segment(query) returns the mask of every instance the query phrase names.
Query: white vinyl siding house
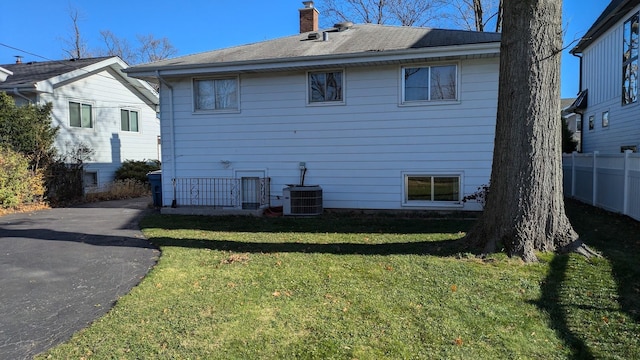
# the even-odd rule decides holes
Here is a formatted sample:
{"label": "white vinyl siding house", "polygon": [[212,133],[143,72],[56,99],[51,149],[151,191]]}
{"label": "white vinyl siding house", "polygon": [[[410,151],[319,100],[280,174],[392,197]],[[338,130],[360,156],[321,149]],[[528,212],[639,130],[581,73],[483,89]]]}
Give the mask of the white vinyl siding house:
{"label": "white vinyl siding house", "polygon": [[[204,77],[202,69],[192,69],[185,65],[175,71],[160,64],[135,67],[127,71],[130,75],[143,78],[152,77],[157,68],[161,76],[160,107],[163,144],[163,206],[172,205],[174,179],[265,177],[270,179],[270,205],[282,205],[283,188],[301,183],[322,186],[324,208],[407,210],[423,209],[480,210],[480,205],[473,202],[466,203],[461,200],[488,182],[491,169],[497,102],[499,62],[499,35],[493,35],[492,40],[482,44],[477,54],[467,54],[462,48],[446,47],[456,55],[445,61],[441,53],[401,56],[382,61],[366,60],[370,56],[381,56],[380,52],[361,55],[364,59],[326,60],[332,55],[325,56],[323,65],[315,65],[315,56],[287,59],[267,71],[244,68],[242,62],[214,64],[238,79],[238,112],[194,112],[193,105],[198,95],[193,86],[194,80]],[[339,33],[332,33],[328,40],[343,44],[352,36],[380,31],[430,33],[424,29],[355,25],[352,29]],[[426,72],[425,81],[416,81],[428,95],[407,101],[404,75],[408,68]],[[299,39],[293,38],[281,40],[297,46]],[[295,66],[287,65],[286,61],[297,62]],[[315,44],[299,42],[309,48]],[[279,42],[273,48],[282,48]]]}
{"label": "white vinyl siding house", "polygon": [[[123,61],[115,57],[79,60],[2,65],[13,70],[14,76],[22,74],[25,78],[42,72],[42,78],[21,80],[20,83],[11,83],[12,77],[7,78],[7,83],[0,83],[0,92],[3,86],[22,87],[19,93],[34,103],[52,103],[52,125],[60,127],[55,145],[59,154],[67,154],[82,143],[94,152],[86,165],[85,186],[89,188],[105,185],[114,180],[115,172],[125,160],[156,160],[161,156],[158,141],[160,133],[160,125],[156,110],[158,100],[157,93],[146,82],[128,77],[120,71],[127,66]],[[13,91],[7,93],[15,95]]]}
{"label": "white vinyl siding house", "polygon": [[620,153],[622,149],[629,148],[637,149],[640,144],[640,104],[637,100],[639,71],[638,66],[638,17],[640,6],[637,1],[621,0],[614,0],[609,5],[572,53],[581,56],[581,91],[588,90],[587,106],[579,110],[584,120],[582,135],[582,152]]}

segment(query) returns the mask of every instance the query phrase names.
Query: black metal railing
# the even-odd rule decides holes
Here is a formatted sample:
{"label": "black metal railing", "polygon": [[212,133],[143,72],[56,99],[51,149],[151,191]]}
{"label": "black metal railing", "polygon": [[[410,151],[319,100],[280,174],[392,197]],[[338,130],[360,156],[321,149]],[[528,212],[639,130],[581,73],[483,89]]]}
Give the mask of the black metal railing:
{"label": "black metal railing", "polygon": [[270,178],[248,177],[242,178],[175,178],[173,182],[176,204],[178,206],[199,206],[225,208],[257,209],[269,205],[270,193]]}

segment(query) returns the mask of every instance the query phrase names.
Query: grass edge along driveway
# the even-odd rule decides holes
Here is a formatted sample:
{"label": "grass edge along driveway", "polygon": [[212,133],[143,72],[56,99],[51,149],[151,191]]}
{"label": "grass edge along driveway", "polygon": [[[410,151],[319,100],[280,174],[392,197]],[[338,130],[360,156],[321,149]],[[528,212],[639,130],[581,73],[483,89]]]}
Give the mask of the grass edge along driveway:
{"label": "grass edge along driveway", "polygon": [[159,263],[130,294],[120,299],[111,312],[66,342],[44,354],[40,358],[115,359],[155,358],[188,359],[535,359],[599,358],[620,359],[640,358],[640,235],[638,222],[569,201],[568,212],[572,222],[585,241],[605,256],[588,260],[576,255],[542,254],[540,263],[527,265],[498,253],[482,261],[465,252],[459,240],[470,227],[472,221],[423,219],[418,217],[331,215],[303,219],[275,218],[150,216],[141,223],[146,236],[163,251]]}

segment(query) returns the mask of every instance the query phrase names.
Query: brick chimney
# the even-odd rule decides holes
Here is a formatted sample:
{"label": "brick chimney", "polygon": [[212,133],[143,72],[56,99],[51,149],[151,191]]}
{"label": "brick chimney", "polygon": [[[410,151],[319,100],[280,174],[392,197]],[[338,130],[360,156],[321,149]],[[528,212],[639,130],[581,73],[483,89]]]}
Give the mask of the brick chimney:
{"label": "brick chimney", "polygon": [[22,64],[22,56],[18,55],[15,56],[16,59],[15,64]]}
{"label": "brick chimney", "polygon": [[314,6],[314,1],[303,1],[304,8],[299,10],[300,16],[300,33],[313,32],[318,31],[318,18],[319,12]]}

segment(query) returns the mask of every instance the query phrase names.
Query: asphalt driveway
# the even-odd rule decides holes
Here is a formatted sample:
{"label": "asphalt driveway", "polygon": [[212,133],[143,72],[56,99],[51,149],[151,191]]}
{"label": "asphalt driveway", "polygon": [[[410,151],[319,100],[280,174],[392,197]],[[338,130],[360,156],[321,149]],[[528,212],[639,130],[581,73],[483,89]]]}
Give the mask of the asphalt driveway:
{"label": "asphalt driveway", "polygon": [[0,359],[30,359],[35,355],[70,338],[73,333],[85,327],[108,311],[120,297],[128,293],[146,274],[156,262],[160,253],[143,236],[138,227],[138,222],[148,208],[151,198],[134,199],[96,203],[70,208],[59,208],[28,213],[0,216]]}

